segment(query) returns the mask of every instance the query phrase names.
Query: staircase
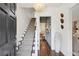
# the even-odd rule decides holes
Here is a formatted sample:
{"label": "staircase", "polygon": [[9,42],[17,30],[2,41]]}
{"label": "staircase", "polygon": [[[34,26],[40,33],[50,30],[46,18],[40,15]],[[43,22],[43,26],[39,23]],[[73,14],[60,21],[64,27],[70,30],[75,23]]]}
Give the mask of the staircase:
{"label": "staircase", "polygon": [[35,28],[34,24],[35,26],[35,19],[32,19],[29,25],[24,37],[22,41],[22,43],[19,47],[19,51],[17,52],[17,56],[31,56],[31,54],[33,42],[34,36]]}

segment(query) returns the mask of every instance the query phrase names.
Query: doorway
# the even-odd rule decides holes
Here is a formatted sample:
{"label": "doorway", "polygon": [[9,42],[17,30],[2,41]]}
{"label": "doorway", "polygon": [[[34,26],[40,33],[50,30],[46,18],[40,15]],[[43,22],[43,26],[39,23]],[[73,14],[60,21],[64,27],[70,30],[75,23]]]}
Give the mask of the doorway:
{"label": "doorway", "polygon": [[79,4],[76,4],[72,9],[72,52],[73,56],[79,56],[79,11],[78,13],[79,9]]}
{"label": "doorway", "polygon": [[48,16],[44,17],[40,17],[40,55],[42,56],[46,56],[50,55],[50,51],[51,47],[50,49],[51,43],[51,17],[46,17]]}

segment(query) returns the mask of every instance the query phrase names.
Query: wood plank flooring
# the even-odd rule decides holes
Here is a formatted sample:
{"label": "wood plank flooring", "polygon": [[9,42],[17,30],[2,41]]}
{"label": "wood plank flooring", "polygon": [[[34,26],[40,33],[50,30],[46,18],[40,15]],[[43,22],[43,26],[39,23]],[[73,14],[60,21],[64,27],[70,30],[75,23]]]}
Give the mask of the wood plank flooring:
{"label": "wood plank flooring", "polygon": [[40,56],[49,56],[50,54],[50,50],[45,40],[40,40]]}
{"label": "wood plank flooring", "polygon": [[44,37],[42,33],[40,36],[41,40],[40,38],[40,49],[39,56],[64,56],[61,52],[59,53],[54,52],[56,51],[52,51],[47,42],[45,39],[45,35]]}

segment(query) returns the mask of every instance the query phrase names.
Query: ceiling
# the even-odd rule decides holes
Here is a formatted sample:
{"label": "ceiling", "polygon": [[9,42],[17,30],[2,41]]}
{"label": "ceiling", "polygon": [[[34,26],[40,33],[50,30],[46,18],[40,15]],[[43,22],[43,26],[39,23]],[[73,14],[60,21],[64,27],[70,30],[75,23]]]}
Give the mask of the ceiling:
{"label": "ceiling", "polygon": [[[47,7],[50,6],[57,7],[61,7],[70,8],[77,3],[44,3]],[[33,8],[33,5],[36,3],[18,3],[17,5],[21,6],[19,7],[29,8]]]}

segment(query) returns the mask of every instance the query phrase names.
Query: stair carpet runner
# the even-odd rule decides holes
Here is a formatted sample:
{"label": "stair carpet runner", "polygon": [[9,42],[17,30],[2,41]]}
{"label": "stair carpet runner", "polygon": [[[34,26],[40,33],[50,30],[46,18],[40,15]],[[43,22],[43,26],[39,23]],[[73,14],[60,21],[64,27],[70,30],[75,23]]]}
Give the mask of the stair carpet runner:
{"label": "stair carpet runner", "polygon": [[35,25],[34,27],[35,23],[35,20],[32,19],[26,32],[24,37],[22,41],[22,45],[19,46],[19,51],[17,52],[17,56],[31,56],[32,54],[31,53],[32,49],[35,50],[35,48],[33,46],[32,48],[34,36],[35,29]]}

